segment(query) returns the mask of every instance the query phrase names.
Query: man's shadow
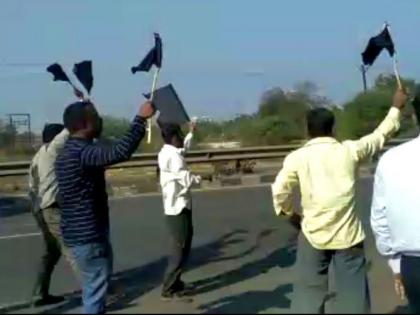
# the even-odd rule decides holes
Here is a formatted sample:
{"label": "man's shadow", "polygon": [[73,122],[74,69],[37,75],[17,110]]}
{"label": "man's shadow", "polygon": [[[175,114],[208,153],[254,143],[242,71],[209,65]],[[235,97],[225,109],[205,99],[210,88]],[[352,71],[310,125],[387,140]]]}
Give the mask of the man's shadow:
{"label": "man's shadow", "polygon": [[268,290],[264,291],[249,291],[237,295],[229,296],[213,302],[201,305],[199,309],[209,314],[225,313],[250,314],[256,314],[271,308],[289,309],[292,301],[285,295],[292,292],[293,288],[292,284],[285,284],[279,286],[272,291]]}
{"label": "man's shadow", "polygon": [[194,287],[194,294],[202,294],[236,284],[258,276],[263,273],[267,273],[271,269],[275,267],[286,268],[291,266],[295,263],[296,257],[296,249],[292,247],[286,247],[275,250],[262,259],[247,263],[236,269],[232,270],[204,279],[191,283]]}
{"label": "man's shadow", "polygon": [[[123,290],[123,296],[119,297],[117,301],[108,307],[108,311],[120,310],[135,305],[137,299],[161,285],[167,263],[167,257],[161,257],[161,258],[142,266],[115,273],[112,278],[112,283]],[[216,240],[201,246],[193,248],[190,263],[187,269],[197,268],[213,262],[227,261],[240,258],[250,254],[258,248],[260,239],[269,235],[275,230],[263,230],[257,238],[257,242],[237,254],[227,255],[225,253],[229,247],[241,244],[247,241],[246,237],[249,233],[245,230],[238,229],[224,235]],[[67,302],[56,307],[47,309],[44,313],[61,313],[70,311],[75,308],[81,306],[80,291],[73,294],[68,298]]]}
{"label": "man's shadow", "polygon": [[1,197],[0,200],[0,218],[2,218],[14,216],[19,215],[25,213],[29,213],[32,207],[32,206],[28,198],[21,197],[17,197],[11,196],[13,197]]}

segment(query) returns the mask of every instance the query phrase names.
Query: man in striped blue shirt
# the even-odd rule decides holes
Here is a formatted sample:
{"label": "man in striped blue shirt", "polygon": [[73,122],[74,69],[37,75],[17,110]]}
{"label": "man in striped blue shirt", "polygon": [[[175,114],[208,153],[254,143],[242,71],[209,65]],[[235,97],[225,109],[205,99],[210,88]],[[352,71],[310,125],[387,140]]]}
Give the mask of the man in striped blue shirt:
{"label": "man in striped blue shirt", "polygon": [[112,250],[109,240],[109,212],[105,178],[105,167],[124,161],[129,159],[138,146],[145,133],[146,120],[154,115],[154,109],[150,102],[143,104],[133,121],[129,130],[122,138],[110,146],[102,146],[94,142],[102,133],[102,120],[92,103],[87,101],[83,101],[69,105],[66,109],[63,116],[65,128],[70,131],[70,136],[56,162],[56,172],[59,188],[59,201],[61,213],[61,229],[64,242],[69,249],[76,262],[81,274],[83,292],[82,296],[85,313],[90,314],[104,313],[106,297],[109,285],[109,279],[112,273]]}

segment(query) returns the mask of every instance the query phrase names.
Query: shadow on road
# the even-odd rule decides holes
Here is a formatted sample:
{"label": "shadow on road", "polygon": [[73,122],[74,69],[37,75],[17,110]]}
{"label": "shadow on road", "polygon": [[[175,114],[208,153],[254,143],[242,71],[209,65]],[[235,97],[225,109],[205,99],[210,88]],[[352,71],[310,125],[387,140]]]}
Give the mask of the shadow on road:
{"label": "shadow on road", "polygon": [[291,300],[285,296],[292,291],[293,287],[292,284],[279,285],[276,289],[269,291],[249,291],[236,295],[225,297],[219,300],[201,306],[198,308],[208,314],[232,313],[241,314],[256,314],[265,311],[270,308],[274,308],[289,309],[291,304]]}
{"label": "shadow on road", "polygon": [[[122,289],[125,295],[118,299],[119,300],[108,307],[108,311],[113,311],[120,310],[135,305],[137,299],[161,285],[163,278],[167,262],[167,257],[162,258],[145,265],[113,274],[113,285]],[[250,254],[258,248],[260,240],[270,235],[275,230],[267,230],[263,231],[259,234],[255,243],[241,252],[233,255],[225,255],[225,250],[230,246],[238,245],[245,242],[248,231],[238,229],[202,246],[197,247],[192,250],[190,265],[188,269],[192,269],[200,267],[210,263],[231,260],[240,258]],[[49,309],[43,312],[44,314],[61,313],[69,312],[80,306],[80,292],[77,292],[68,298],[67,302],[58,306]]]}
{"label": "shadow on road", "polygon": [[262,259],[245,264],[237,269],[231,270],[212,277],[196,281],[192,284],[196,289],[194,290],[195,294],[202,294],[236,284],[258,276],[263,273],[267,273],[271,269],[275,267],[286,268],[291,266],[294,264],[296,257],[295,250],[288,247],[286,248],[282,248],[274,251]]}
{"label": "shadow on road", "polygon": [[403,305],[405,306],[400,305],[402,306],[398,306],[390,313],[393,314],[412,314],[412,313],[408,305]]}
{"label": "shadow on road", "polygon": [[31,206],[29,199],[22,197],[1,197],[0,200],[0,218],[3,218],[17,215],[30,212]]}

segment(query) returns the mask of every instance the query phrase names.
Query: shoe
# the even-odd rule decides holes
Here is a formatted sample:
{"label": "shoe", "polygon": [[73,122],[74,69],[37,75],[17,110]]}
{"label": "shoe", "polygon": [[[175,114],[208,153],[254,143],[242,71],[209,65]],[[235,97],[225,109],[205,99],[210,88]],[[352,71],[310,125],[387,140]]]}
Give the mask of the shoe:
{"label": "shoe", "polygon": [[194,300],[190,297],[186,296],[180,292],[175,292],[173,293],[163,293],[161,296],[161,300],[169,302],[170,301],[176,301],[190,303]]}
{"label": "shoe", "polygon": [[35,307],[39,307],[56,304],[63,302],[65,299],[64,297],[60,296],[47,295],[47,296],[37,300],[33,303],[34,308]]}
{"label": "shoe", "polygon": [[176,292],[180,294],[181,295],[192,295],[194,290],[194,286],[190,284],[186,284],[185,282],[181,281],[180,281],[174,285],[173,288],[173,292]]}

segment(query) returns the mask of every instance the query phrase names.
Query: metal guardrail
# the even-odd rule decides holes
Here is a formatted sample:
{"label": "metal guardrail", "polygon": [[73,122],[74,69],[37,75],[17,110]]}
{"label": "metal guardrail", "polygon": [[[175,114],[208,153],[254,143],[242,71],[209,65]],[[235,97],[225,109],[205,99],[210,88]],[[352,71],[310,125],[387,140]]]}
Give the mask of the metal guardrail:
{"label": "metal guardrail", "polygon": [[[233,149],[220,149],[193,151],[188,152],[186,160],[190,164],[224,162],[234,161],[238,162],[246,160],[255,160],[268,159],[283,158],[290,152],[299,148],[303,144],[293,144],[289,145],[268,146],[258,147],[253,147]],[[144,154],[134,154],[130,160],[126,162],[120,163],[109,168],[119,168],[154,167],[158,167],[157,157],[157,153],[148,153]],[[28,170],[30,165],[30,161],[21,161],[15,162],[0,163],[0,177],[11,176],[24,176],[28,174]],[[392,147],[403,143],[412,139],[391,139],[386,145],[383,150],[384,151]]]}

